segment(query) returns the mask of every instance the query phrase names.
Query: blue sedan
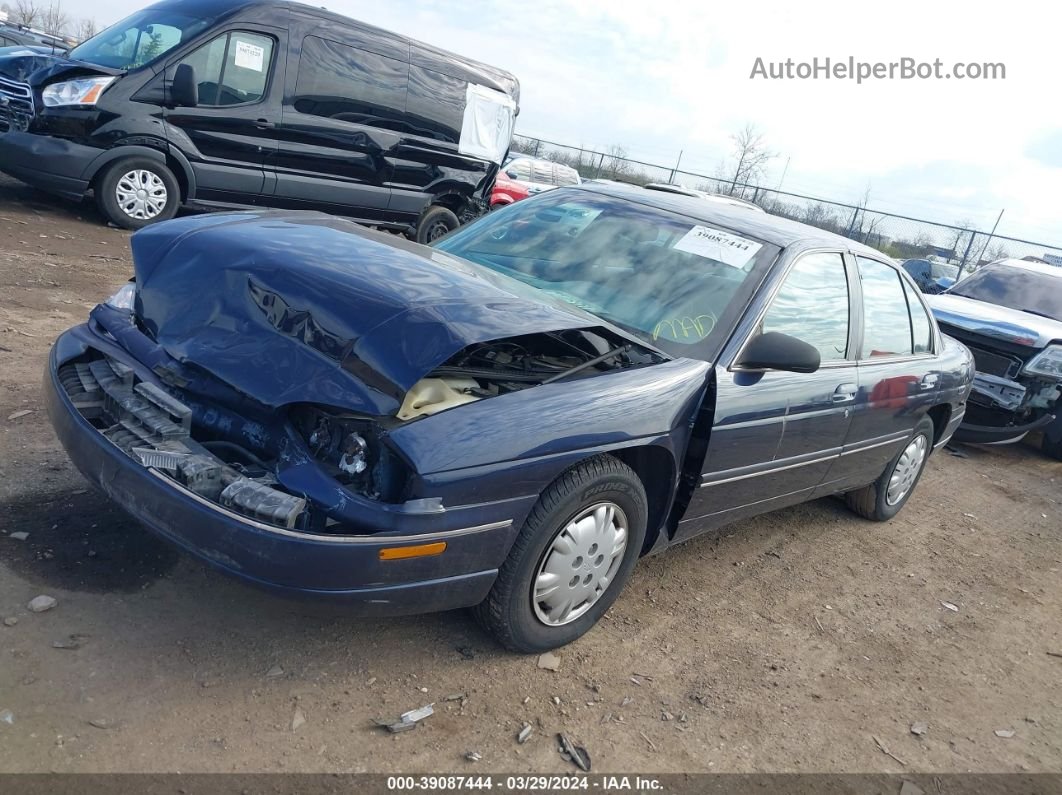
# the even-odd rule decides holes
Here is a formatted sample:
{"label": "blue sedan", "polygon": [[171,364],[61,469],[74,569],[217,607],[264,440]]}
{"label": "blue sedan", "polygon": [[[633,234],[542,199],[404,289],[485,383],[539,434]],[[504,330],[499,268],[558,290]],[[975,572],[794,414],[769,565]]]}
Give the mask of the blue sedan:
{"label": "blue sedan", "polygon": [[265,212],[193,217],[152,225],[132,237],[136,278],[57,340],[47,365],[46,394],[54,429],[81,472],[149,529],[223,571],[282,592],[343,600],[362,613],[393,614],[473,606],[482,623],[508,648],[529,653],[566,644],[589,630],[619,595],[638,559],[736,520],[826,495],[841,495],[864,518],[887,521],[908,502],[932,450],[944,444],[962,420],[974,368],[967,348],[941,334],[910,277],[873,249],[785,219],[630,186],[593,184],[546,192],[460,229],[427,248],[325,215]]}

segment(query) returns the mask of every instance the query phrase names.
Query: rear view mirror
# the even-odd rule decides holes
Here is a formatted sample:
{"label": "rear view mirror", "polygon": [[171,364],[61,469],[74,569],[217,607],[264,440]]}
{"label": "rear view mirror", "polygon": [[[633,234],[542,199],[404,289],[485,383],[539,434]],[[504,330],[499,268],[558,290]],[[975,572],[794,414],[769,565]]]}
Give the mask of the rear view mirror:
{"label": "rear view mirror", "polygon": [[179,64],[176,68],[171,84],[170,91],[171,100],[176,106],[193,107],[198,106],[198,86],[193,66],[187,64]]}
{"label": "rear view mirror", "polygon": [[815,347],[795,337],[779,332],[766,332],[755,337],[749,342],[736,364],[746,369],[766,369],[805,373],[812,373],[819,369],[821,361],[820,353]]}

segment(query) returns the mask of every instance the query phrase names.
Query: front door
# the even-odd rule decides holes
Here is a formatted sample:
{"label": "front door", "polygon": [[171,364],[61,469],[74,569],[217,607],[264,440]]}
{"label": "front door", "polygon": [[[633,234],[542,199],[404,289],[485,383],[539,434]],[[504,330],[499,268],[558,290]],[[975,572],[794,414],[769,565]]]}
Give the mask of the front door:
{"label": "front door", "polygon": [[178,64],[188,64],[194,69],[199,99],[197,107],[167,108],[164,112],[171,144],[181,150],[189,160],[196,182],[195,198],[200,200],[252,204],[260,203],[262,194],[272,192],[264,171],[266,159],[276,150],[275,125],[280,116],[280,99],[284,81],[274,76],[283,73],[284,32],[264,28],[255,30],[227,30],[167,67],[167,79],[171,80]]}
{"label": "front door", "polygon": [[820,351],[822,365],[811,374],[776,371],[751,371],[721,364],[716,369],[715,418],[699,485],[677,530],[679,540],[734,520],[808,499],[827,475],[842,452],[859,386],[854,340],[848,269],[841,251],[815,251],[797,257],[753,333],[782,332],[809,342]]}

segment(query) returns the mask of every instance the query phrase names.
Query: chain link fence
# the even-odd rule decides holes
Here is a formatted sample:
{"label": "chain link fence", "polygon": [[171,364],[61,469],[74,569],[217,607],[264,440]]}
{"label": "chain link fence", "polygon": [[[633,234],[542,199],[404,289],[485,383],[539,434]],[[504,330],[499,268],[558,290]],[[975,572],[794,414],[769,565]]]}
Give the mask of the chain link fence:
{"label": "chain link fence", "polygon": [[1003,236],[967,227],[939,223],[855,205],[733,181],[631,159],[619,147],[601,152],[519,135],[513,138],[511,152],[554,161],[574,167],[583,179],[606,179],[641,185],[652,183],[672,183],[713,193],[730,195],[750,201],[772,214],[802,222],[866,244],[900,260],[932,256],[959,266],[965,271],[971,271],[990,261],[1006,257],[1035,257],[1062,267],[1062,246]]}

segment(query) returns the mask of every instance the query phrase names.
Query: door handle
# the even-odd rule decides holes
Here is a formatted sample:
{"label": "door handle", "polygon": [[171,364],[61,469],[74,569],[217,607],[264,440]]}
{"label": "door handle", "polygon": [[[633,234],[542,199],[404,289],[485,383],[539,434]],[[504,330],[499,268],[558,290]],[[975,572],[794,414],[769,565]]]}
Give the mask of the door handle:
{"label": "door handle", "polygon": [[936,387],[938,379],[938,375],[934,373],[930,373],[923,376],[919,384],[921,390],[928,390]]}
{"label": "door handle", "polygon": [[254,121],[254,126],[260,129],[268,129],[275,128],[276,126],[275,122],[260,118]]}
{"label": "door handle", "polygon": [[857,385],[853,384],[840,384],[835,390],[832,396],[832,401],[835,403],[849,402],[854,400],[858,389]]}

